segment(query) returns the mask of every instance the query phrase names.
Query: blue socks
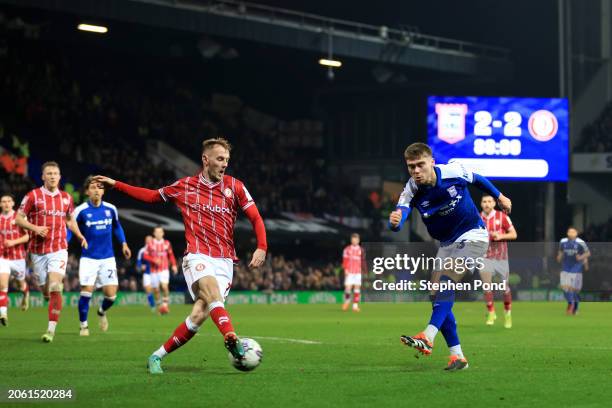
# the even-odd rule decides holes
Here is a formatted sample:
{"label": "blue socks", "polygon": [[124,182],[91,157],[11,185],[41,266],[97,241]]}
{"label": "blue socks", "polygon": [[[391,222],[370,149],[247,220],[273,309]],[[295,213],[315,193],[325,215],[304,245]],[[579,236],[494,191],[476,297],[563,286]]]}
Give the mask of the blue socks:
{"label": "blue socks", "polygon": [[573,299],[572,292],[566,291],[564,291],[564,296],[568,304],[568,306],[572,304],[573,303]]}
{"label": "blue socks", "polygon": [[578,309],[580,299],[579,294],[580,293],[574,292],[573,293],[573,306],[574,304],[573,310],[573,314],[577,314],[576,313]]}
{"label": "blue socks", "polygon": [[457,332],[457,327],[455,318],[453,313],[450,311],[440,329],[441,332],[446,341],[448,348],[459,345],[460,341]]}
{"label": "blue socks", "polygon": [[98,315],[100,316],[104,315],[107,310],[113,305],[116,298],[116,296],[111,297],[107,297],[105,296],[101,305],[98,311]]}
{"label": "blue socks", "polygon": [[87,322],[89,307],[90,300],[93,293],[87,292],[81,292],[78,304],[79,315],[79,319],[82,327],[87,327]]}
{"label": "blue socks", "polygon": [[578,309],[580,298],[578,292],[564,291],[564,296],[568,304],[568,309],[571,305],[573,308],[573,314],[575,314]]}
{"label": "blue socks", "polygon": [[148,293],[147,296],[148,303],[151,308],[155,308],[155,301],[153,293]]}
{"label": "blue socks", "polygon": [[[454,290],[450,289],[447,289],[443,291],[438,291],[434,299],[432,313],[429,324],[434,326],[439,329],[441,328],[447,317],[450,313],[452,316],[452,308],[454,303],[455,295]],[[440,279],[440,284],[444,283],[453,282],[446,276],[442,276]],[[453,321],[454,323],[454,316]]]}

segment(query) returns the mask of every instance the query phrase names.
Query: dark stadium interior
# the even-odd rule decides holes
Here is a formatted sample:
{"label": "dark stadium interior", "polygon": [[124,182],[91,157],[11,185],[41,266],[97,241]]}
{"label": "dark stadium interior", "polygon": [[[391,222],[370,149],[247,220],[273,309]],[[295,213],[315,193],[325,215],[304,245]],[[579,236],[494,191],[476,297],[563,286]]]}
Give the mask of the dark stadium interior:
{"label": "dark stadium interior", "polygon": [[[2,6],[2,116],[2,146],[18,154],[19,147],[11,142],[13,135],[28,144],[29,169],[36,169],[44,160],[56,159],[62,164],[63,180],[79,199],[79,186],[87,174],[101,173],[138,185],[154,188],[173,182],[176,174],[164,164],[155,165],[143,154],[150,139],[162,140],[196,162],[201,139],[224,135],[235,145],[229,172],[244,178],[265,217],[297,212],[334,220],[357,218],[363,226],[360,231],[368,241],[385,240],[383,223],[397,198],[374,188],[359,187],[359,176],[372,171],[386,181],[405,183],[407,176],[401,154],[407,143],[425,140],[425,96],[438,93],[495,95],[554,96],[557,91],[557,50],[550,47],[557,16],[546,12],[552,1],[533,3],[530,18],[522,17],[514,3],[497,6],[496,13],[505,17],[484,19],[474,12],[487,2],[477,1],[464,6],[448,1],[441,16],[435,4],[417,6],[399,1],[375,14],[364,2],[348,9],[329,2],[294,2],[292,9],[338,18],[401,27],[409,22],[399,20],[401,14],[418,23],[417,31],[509,48],[513,69],[512,77],[491,75],[473,76],[395,65],[390,61],[374,62],[348,58],[330,82],[325,69],[316,63],[317,53],[248,41],[113,20],[109,35],[98,36],[73,29],[84,17],[44,8]],[[348,239],[348,225],[336,225],[342,233],[322,240],[271,235],[275,260],[290,258],[307,277],[313,268],[338,276],[338,247]],[[499,182],[500,186],[516,201],[513,219],[524,242],[544,239],[545,183]],[[609,152],[609,106],[594,123],[584,128],[575,151]],[[26,178],[11,173],[2,178],[2,190],[20,196],[40,181],[37,170],[31,170]],[[587,220],[583,230],[590,240],[610,240],[610,221],[594,223]],[[572,222],[572,211],[566,206],[556,207],[555,238]],[[563,202],[569,194],[565,183],[557,183],[555,199]],[[253,241],[238,235],[240,253],[246,255]],[[460,6],[468,21],[458,26],[451,16]],[[317,250],[318,260],[300,259],[301,252]],[[133,248],[140,247],[141,237],[127,236]],[[258,288],[282,288],[279,278],[277,284],[259,283]],[[518,18],[525,27],[518,33],[512,29]],[[528,40],[538,32],[548,33],[537,41]],[[268,281],[272,281],[276,267],[269,265]],[[284,2],[268,1],[261,4],[282,7]],[[109,192],[109,201],[122,200],[115,193]],[[182,240],[176,239],[177,250],[182,252]]]}

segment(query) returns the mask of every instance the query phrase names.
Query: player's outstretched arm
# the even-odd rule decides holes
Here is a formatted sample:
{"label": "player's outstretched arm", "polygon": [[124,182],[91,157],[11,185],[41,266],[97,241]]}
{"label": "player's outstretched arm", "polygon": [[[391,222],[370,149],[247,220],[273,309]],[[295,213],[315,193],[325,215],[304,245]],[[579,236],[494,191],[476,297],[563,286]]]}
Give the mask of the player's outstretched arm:
{"label": "player's outstretched arm", "polygon": [[511,200],[505,196],[485,177],[477,173],[473,173],[473,184],[481,190],[489,194],[496,199],[499,206],[506,214],[510,214],[512,205]]}
{"label": "player's outstretched arm", "polygon": [[162,198],[158,190],[154,190],[133,186],[110,178],[105,176],[98,175],[94,177],[94,181],[98,182],[124,193],[133,198],[145,202],[150,203],[163,202]]}
{"label": "player's outstretched arm", "polygon": [[251,260],[248,266],[257,268],[263,264],[265,260],[267,249],[267,241],[265,225],[256,205],[250,205],[244,212],[251,223],[257,239],[257,248],[254,252]]}

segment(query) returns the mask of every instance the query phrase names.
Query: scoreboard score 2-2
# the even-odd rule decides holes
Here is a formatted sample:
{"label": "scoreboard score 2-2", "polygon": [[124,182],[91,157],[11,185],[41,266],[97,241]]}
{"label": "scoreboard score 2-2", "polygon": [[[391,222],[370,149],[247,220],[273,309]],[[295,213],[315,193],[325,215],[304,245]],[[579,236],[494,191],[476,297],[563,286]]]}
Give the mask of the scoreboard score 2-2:
{"label": "scoreboard score 2-2", "polygon": [[553,181],[567,181],[569,166],[569,119],[567,98],[467,97],[441,96],[429,96],[428,101],[428,143],[432,147],[436,162],[442,164],[455,161],[459,161],[472,171],[493,179],[506,180]]}

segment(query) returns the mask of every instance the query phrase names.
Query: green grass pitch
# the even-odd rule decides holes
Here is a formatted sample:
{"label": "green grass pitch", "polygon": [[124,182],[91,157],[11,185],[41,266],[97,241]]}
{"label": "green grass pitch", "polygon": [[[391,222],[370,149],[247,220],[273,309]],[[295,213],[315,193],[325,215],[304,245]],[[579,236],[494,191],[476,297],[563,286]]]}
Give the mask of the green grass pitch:
{"label": "green grass pitch", "polygon": [[[263,364],[255,372],[243,373],[231,368],[221,337],[212,323],[207,321],[195,339],[162,361],[165,372],[162,376],[150,376],[145,368],[147,356],[163,342],[188,313],[188,305],[174,305],[169,316],[154,316],[145,306],[116,307],[109,312],[110,330],[104,334],[98,330],[96,312],[90,311],[91,337],[78,337],[78,314],[75,308],[64,308],[54,343],[44,345],[39,339],[46,326],[46,309],[35,308],[26,312],[10,309],[9,327],[0,327],[0,346],[3,368],[0,372],[0,388],[27,387],[61,388],[70,386],[76,390],[76,401],[52,406],[117,407],[235,407],[420,406],[479,407],[517,407],[610,406],[609,388],[612,383],[612,303],[582,303],[579,316],[565,317],[564,304],[515,302],[513,311],[514,329],[504,329],[499,303],[497,324],[491,328],[484,325],[484,304],[464,303],[454,305],[462,346],[471,367],[463,372],[444,372],[448,351],[441,334],[437,337],[433,356],[414,359],[415,352],[399,342],[400,334],[414,334],[423,329],[429,319],[430,305],[425,303],[395,304],[363,304],[361,313],[341,312],[339,305],[241,305],[228,308],[239,334],[257,339],[264,349]],[[18,407],[47,405],[19,403]]]}

